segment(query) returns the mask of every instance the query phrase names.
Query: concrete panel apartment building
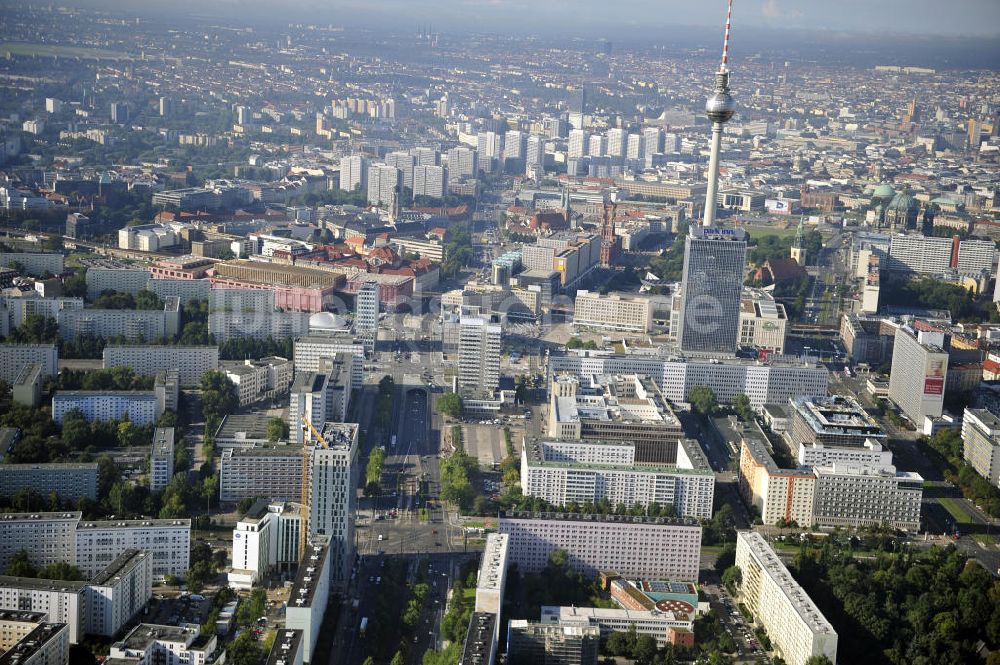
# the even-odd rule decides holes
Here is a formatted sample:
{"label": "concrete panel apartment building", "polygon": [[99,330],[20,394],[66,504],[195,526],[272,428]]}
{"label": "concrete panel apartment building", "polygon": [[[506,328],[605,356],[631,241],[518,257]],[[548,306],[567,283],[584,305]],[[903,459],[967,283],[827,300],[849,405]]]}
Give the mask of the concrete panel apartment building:
{"label": "concrete panel apartment building", "polygon": [[170,296],[165,299],[164,308],[160,310],[96,309],[65,309],[58,313],[59,336],[65,339],[72,339],[83,336],[109,338],[121,336],[129,340],[156,340],[176,337],[180,331],[180,299],[174,296]]}
{"label": "concrete panel apartment building", "polygon": [[166,575],[185,576],[189,566],[191,519],[157,519],[144,520],[80,521],[74,533],[74,547],[68,560],[74,561],[76,566],[86,575],[95,576],[128,549],[148,550],[152,563],[152,573],[155,580],[162,580]]}
{"label": "concrete panel apartment building", "polygon": [[61,423],[66,414],[72,411],[80,411],[88,421],[103,421],[128,419],[135,424],[141,426],[155,423],[163,412],[164,404],[155,391],[57,391],[52,398],[52,418],[57,423]]}
{"label": "concrete panel apartment building", "polygon": [[58,353],[57,346],[53,344],[0,344],[0,379],[10,384],[14,383],[23,366],[29,364],[41,364],[44,376],[55,377],[58,371]]}
{"label": "concrete panel apartment building", "polygon": [[302,480],[302,448],[297,446],[269,446],[250,448],[230,448],[223,450],[219,468],[220,478],[220,501],[228,503],[259,496],[266,496],[275,501],[300,501]]}
{"label": "concrete panel apartment building", "polygon": [[553,550],[559,549],[567,551],[569,567],[592,578],[602,571],[613,570],[626,577],[688,581],[698,581],[702,528],[696,520],[680,518],[660,518],[583,514],[553,513],[500,512],[497,532],[509,536],[508,553],[509,563],[516,564],[522,573],[539,572],[544,569]]}
{"label": "concrete panel apartment building", "polygon": [[984,478],[996,487],[1000,487],[1000,419],[991,412],[985,409],[972,409],[966,408],[962,423],[963,458]]}
{"label": "concrete panel apartment building", "polygon": [[741,531],[737,535],[736,565],[742,573],[741,594],[746,606],[767,632],[776,651],[789,665],[804,665],[812,656],[825,656],[835,663],[838,639],[836,631],[793,577],[760,533]]}
{"label": "concrete panel apartment building", "polygon": [[137,375],[155,375],[168,370],[177,370],[180,386],[196,386],[205,372],[219,369],[219,346],[149,345],[109,345],[103,351],[103,367],[107,369],[118,366],[130,366]]}
{"label": "concrete panel apartment building", "polygon": [[810,468],[794,469],[781,469],[774,461],[763,440],[757,437],[745,435],[741,444],[738,478],[738,489],[745,500],[759,511],[763,523],[770,525],[779,521],[794,522],[804,527],[812,525],[816,480]]}
{"label": "concrete panel apartment building", "polygon": [[32,563],[39,567],[62,562],[73,562],[75,549],[76,528],[82,516],[82,512],[51,512],[47,513],[9,513],[0,515],[0,570],[6,570],[13,556],[22,549],[29,553]]}
{"label": "concrete panel apartment building", "polygon": [[715,477],[696,440],[682,439],[678,448],[677,465],[642,465],[635,462],[636,446],[628,442],[574,442],[526,440],[522,448],[521,483],[525,496],[538,496],[553,505],[562,506],[572,502],[583,504],[607,501],[612,505],[620,504],[648,506],[653,503],[673,506],[678,515],[708,520],[712,513]]}
{"label": "concrete panel apartment building", "polygon": [[603,295],[593,291],[579,290],[576,296],[573,318],[573,326],[642,334],[648,332],[652,325],[652,304],[647,297],[616,294]]}
{"label": "concrete panel apartment building", "polygon": [[98,464],[94,463],[48,463],[44,464],[0,464],[0,496],[9,497],[24,489],[47,497],[52,491],[61,497],[75,499],[81,497],[96,500],[97,494]]}

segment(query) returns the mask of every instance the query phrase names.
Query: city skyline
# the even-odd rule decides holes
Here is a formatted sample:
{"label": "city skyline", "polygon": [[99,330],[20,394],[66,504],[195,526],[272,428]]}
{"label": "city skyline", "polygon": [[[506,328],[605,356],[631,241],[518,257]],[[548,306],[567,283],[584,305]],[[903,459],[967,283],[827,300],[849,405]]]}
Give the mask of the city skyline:
{"label": "city skyline", "polygon": [[[725,1],[711,2],[633,0],[624,7],[593,0],[554,0],[545,4],[521,0],[435,0],[418,4],[401,0],[382,0],[376,4],[351,0],[339,3],[335,13],[326,3],[315,0],[292,0],[281,4],[281,15],[296,21],[311,19],[317,22],[385,21],[395,28],[411,23],[450,29],[474,26],[481,31],[486,23],[500,30],[537,32],[542,34],[580,30],[588,33],[599,27],[613,33],[624,29],[645,31],[670,26],[691,26],[717,29],[717,15],[725,10]],[[839,33],[992,37],[1000,34],[1000,5],[990,0],[962,0],[956,3],[942,3],[935,0],[890,0],[874,3],[863,0],[843,0],[835,5],[804,0],[743,0],[734,7],[735,18],[748,29],[799,30]],[[272,3],[261,0],[221,0],[208,7],[192,0],[181,0],[171,4],[171,11],[191,11],[195,15],[244,20],[276,15]],[[122,0],[69,0],[65,5],[102,8],[140,13],[165,13]]]}

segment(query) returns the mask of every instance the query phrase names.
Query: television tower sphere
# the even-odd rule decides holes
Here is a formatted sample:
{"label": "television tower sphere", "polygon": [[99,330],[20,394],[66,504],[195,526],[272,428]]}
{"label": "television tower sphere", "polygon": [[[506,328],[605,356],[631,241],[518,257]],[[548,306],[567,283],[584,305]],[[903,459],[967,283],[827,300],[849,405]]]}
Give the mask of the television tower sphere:
{"label": "television tower sphere", "polygon": [[717,74],[716,81],[716,86],[714,94],[710,96],[706,102],[705,108],[708,118],[714,123],[724,123],[730,120],[735,113],[736,109],[735,101],[729,93],[728,82],[728,72]]}

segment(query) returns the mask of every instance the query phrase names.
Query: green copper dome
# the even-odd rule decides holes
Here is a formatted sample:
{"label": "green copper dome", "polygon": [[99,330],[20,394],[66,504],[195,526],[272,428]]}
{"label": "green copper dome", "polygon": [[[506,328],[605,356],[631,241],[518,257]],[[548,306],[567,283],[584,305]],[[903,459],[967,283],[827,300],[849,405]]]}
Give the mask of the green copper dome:
{"label": "green copper dome", "polygon": [[899,193],[893,197],[888,206],[887,210],[910,211],[915,211],[919,210],[920,206],[919,202],[913,197],[905,193]]}
{"label": "green copper dome", "polygon": [[895,190],[893,189],[891,185],[883,183],[877,186],[874,190],[872,196],[878,198],[890,198],[895,196],[896,194]]}

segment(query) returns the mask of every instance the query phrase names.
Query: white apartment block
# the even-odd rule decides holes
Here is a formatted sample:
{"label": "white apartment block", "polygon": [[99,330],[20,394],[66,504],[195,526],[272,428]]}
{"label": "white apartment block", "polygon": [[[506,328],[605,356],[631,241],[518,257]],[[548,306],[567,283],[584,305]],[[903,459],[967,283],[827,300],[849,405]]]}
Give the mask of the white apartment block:
{"label": "white apartment block", "polygon": [[237,288],[211,288],[209,295],[209,312],[245,313],[256,312],[270,312],[275,310],[274,292],[270,290],[244,289]]}
{"label": "white apartment block", "polygon": [[369,204],[386,206],[397,200],[400,196],[402,180],[402,174],[400,170],[394,167],[383,164],[373,164],[368,169],[367,192],[367,199]]}
{"label": "white apartment block", "polygon": [[83,632],[87,634],[111,637],[142,612],[152,596],[153,574],[151,553],[130,548],[125,551],[106,568],[86,584],[85,622]]}
{"label": "white apartment block", "polygon": [[75,565],[86,575],[96,575],[126,550],[137,549],[148,551],[152,561],[152,573],[155,579],[162,580],[166,575],[185,576],[189,567],[191,519],[157,519],[148,520],[80,521],[75,532]]}
{"label": "white apartment block", "polygon": [[100,337],[104,338],[123,337],[129,340],[146,340],[151,341],[176,337],[180,331],[180,300],[173,295],[166,298],[163,310],[95,309],[65,309],[58,313],[59,336],[65,339],[73,339],[79,337]]}
{"label": "white apartment block", "polygon": [[887,524],[893,528],[914,532],[919,531],[923,484],[923,479],[918,473],[897,471],[894,466],[869,465],[835,462],[828,466],[815,467],[816,488],[813,512],[814,521],[821,526],[850,527],[866,527]]}
{"label": "white apartment block", "polygon": [[131,367],[137,375],[155,375],[166,370],[177,369],[180,385],[185,386],[198,385],[204,372],[219,369],[219,346],[175,346],[165,345],[161,346],[149,345],[134,346],[124,345],[109,345],[103,351],[103,367],[106,369],[122,365]]}
{"label": "white apartment block", "polygon": [[80,410],[88,421],[124,420],[126,416],[135,424],[141,426],[155,423],[163,412],[163,404],[154,391],[58,391],[53,394],[52,403],[52,418],[57,423],[61,423],[66,414],[74,410]]}
{"label": "white apartment block", "polygon": [[462,316],[460,320],[459,361],[458,388],[463,392],[473,395],[494,393],[499,386],[501,351],[501,326],[479,317]]}
{"label": "white apartment block", "polygon": [[297,563],[299,559],[298,553],[302,524],[302,517],[298,504],[275,503],[271,504],[262,499],[257,501],[237,523],[233,533],[233,545],[230,570],[228,574],[229,585],[238,589],[248,590],[266,574],[279,565]]}
{"label": "white apartment block", "polygon": [[618,632],[628,633],[633,626],[637,635],[649,635],[655,639],[658,648],[663,648],[669,643],[668,636],[670,629],[680,629],[693,632],[694,616],[690,615],[658,610],[645,611],[630,609],[598,608],[569,606],[541,606],[540,620],[541,624],[572,624],[583,622],[599,628],[602,635]]}
{"label": "white apartment block", "polygon": [[146,268],[102,268],[92,267],[87,269],[85,276],[88,300],[95,300],[103,291],[114,291],[128,293],[134,295],[139,291],[147,288],[152,275]]}
{"label": "white apartment block", "polygon": [[97,487],[98,467],[96,463],[31,463],[27,464],[0,464],[0,496],[9,497],[24,489],[30,489],[38,494],[47,496],[51,491],[64,498],[86,497],[92,500],[97,499]]}
{"label": "white apartment block", "polygon": [[46,613],[38,612],[11,610],[1,610],[0,615],[0,654],[4,654],[39,626],[46,621]]}
{"label": "white apartment block", "polygon": [[739,490],[744,499],[759,511],[763,523],[772,525],[779,521],[795,522],[804,528],[813,524],[813,509],[817,479],[810,468],[782,469],[778,467],[766,448],[764,442],[748,434],[742,440],[738,477]]}
{"label": "white apartment block", "polygon": [[358,459],[358,424],[326,422],[322,425],[321,432],[323,443],[312,448],[311,470],[309,489],[309,522],[308,527],[310,540],[320,536],[328,540],[328,564],[331,585],[335,589],[343,588],[347,584],[354,561],[355,533],[354,521],[357,501]]}
{"label": "white apartment block", "polygon": [[293,348],[293,360],[295,372],[320,372],[322,365],[321,360],[335,357],[337,353],[347,353],[354,356],[354,361],[352,365],[351,383],[352,389],[361,388],[363,381],[363,374],[365,354],[364,342],[355,339],[352,334],[338,333],[330,334],[313,334],[296,339]]}
{"label": "white apartment block", "polygon": [[759,533],[742,531],[737,534],[736,564],[742,573],[741,596],[747,607],[767,632],[776,651],[789,665],[804,665],[812,656],[825,656],[835,664],[838,638],[837,633],[813,602],[791,575],[770,546]]}
{"label": "white apartment block", "polygon": [[916,426],[921,427],[926,417],[939,418],[943,412],[949,353],[944,350],[945,338],[941,332],[915,331],[908,327],[901,327],[896,331],[892,357],[889,387],[889,397]]}
{"label": "white apartment block", "polygon": [[275,356],[271,356],[256,360],[247,359],[241,365],[229,364],[223,367],[228,378],[236,385],[239,401],[241,406],[247,405],[259,400],[283,393],[288,390],[294,377],[293,363],[287,359]]}
{"label": "white apartment block", "polygon": [[14,297],[0,296],[0,315],[3,319],[0,323],[0,331],[6,331],[5,336],[10,331],[22,325],[27,317],[31,315],[36,315],[58,319],[60,312],[67,310],[83,309],[84,303],[83,298],[49,298],[32,296],[28,297]]}
{"label": "white apartment block", "polygon": [[648,298],[615,294],[601,295],[600,293],[583,290],[577,292],[573,322],[577,328],[591,328],[636,333],[648,333],[652,324],[652,306]]}
{"label": "white apartment block", "polygon": [[23,366],[29,364],[41,364],[45,376],[55,377],[58,371],[58,351],[55,344],[0,344],[0,379],[10,384],[14,383]]}
{"label": "white apartment block", "polygon": [[984,478],[996,487],[1000,487],[1000,419],[992,413],[984,409],[973,409],[965,408],[962,426],[963,452],[963,458]]}
{"label": "white apartment block", "polygon": [[368,169],[368,162],[367,158],[357,155],[348,156],[342,157],[340,161],[340,189],[348,192],[356,190],[359,188],[363,191],[367,189]]}
{"label": "white apartment block", "polygon": [[740,329],[739,345],[744,346],[770,350],[777,354],[783,354],[787,333],[788,318],[783,304],[775,302],[773,298],[761,292],[754,292],[753,296],[749,298],[744,297],[741,301],[739,321]]}
{"label": "white apartment block", "polygon": [[494,614],[499,616],[502,608],[503,594],[509,562],[509,536],[501,533],[491,533],[487,537],[478,573],[476,590],[474,611]]}
{"label": "white apartment block", "polygon": [[80,581],[51,580],[5,576],[0,576],[0,610],[19,610],[44,613],[47,621],[66,624],[70,643],[78,644],[86,633],[85,625],[87,594],[87,583]]}
{"label": "white apartment block", "polygon": [[4,653],[2,660],[8,663],[20,665],[59,665],[69,662],[70,652],[69,631],[68,626],[62,623],[51,623],[47,622],[38,624],[34,629]]}
{"label": "white apartment block", "polygon": [[59,275],[64,272],[64,255],[60,253],[44,252],[0,252],[0,268],[10,268],[12,264],[17,263],[23,266],[25,275],[36,277],[41,277],[48,273],[52,275]]}
{"label": "white apartment block", "polygon": [[[623,503],[629,506],[638,503],[646,507],[653,503],[673,506],[678,515],[708,520],[712,516],[715,476],[694,443],[680,443],[676,467],[644,466],[633,463],[609,462],[579,462],[567,457],[570,448],[581,449],[580,442],[526,441],[522,448],[521,482],[524,495],[540,497],[552,505],[563,506],[571,502],[594,503],[606,500],[613,505]],[[634,443],[595,443],[591,445],[631,449],[634,461]],[[685,444],[696,457],[693,464],[685,448]]]}
{"label": "white apartment block", "polygon": [[302,631],[303,662],[311,662],[330,594],[330,578],[328,548],[324,542],[312,542],[308,547],[290,591],[285,620],[285,628]]}
{"label": "white apartment block", "polygon": [[5,570],[16,553],[21,550],[27,551],[34,565],[42,567],[55,563],[64,562],[74,563],[75,529],[83,514],[79,512],[47,512],[43,513],[9,513],[0,515],[0,570]]}
{"label": "white apartment block", "polygon": [[448,194],[448,168],[443,166],[425,165],[418,165],[413,168],[413,196],[426,196],[434,198],[442,198]]}
{"label": "white apartment block", "polygon": [[892,271],[939,275],[955,271],[960,274],[977,276],[986,273],[991,273],[996,261],[996,249],[993,241],[977,240],[960,240],[954,238],[929,237],[918,234],[896,234],[891,236],[887,259],[883,264],[887,270]]}
{"label": "white apartment block", "polygon": [[202,636],[199,627],[175,626],[140,623],[122,639],[112,644],[110,648],[109,659],[132,663],[164,665],[213,665],[224,661],[223,653],[219,653],[216,635]]}
{"label": "white apartment block", "polygon": [[210,313],[208,317],[208,330],[219,344],[234,339],[265,339],[270,337],[276,340],[308,334],[310,312],[282,312],[266,310],[247,312],[228,312],[218,311]]}
{"label": "white apartment block", "polygon": [[564,354],[552,354],[549,359],[549,374],[570,373],[581,377],[596,374],[632,374],[648,376],[658,383],[663,395],[672,402],[686,402],[692,388],[699,385],[711,387],[721,403],[728,403],[739,393],[747,394],[754,409],[766,404],[787,403],[790,398],[799,395],[826,395],[829,373],[826,368],[814,364],[775,360],[767,364],[736,359],[717,360],[697,358],[668,358],[637,353],[625,354],[597,351],[568,351]]}
{"label": "white apartment block", "polygon": [[175,436],[174,428],[170,427],[155,428],[150,458],[150,490],[154,492],[164,490],[172,479],[174,474]]}
{"label": "white apartment block", "polygon": [[246,498],[265,496],[277,501],[300,501],[303,463],[301,446],[283,446],[248,448],[228,448],[223,450],[219,466],[220,482],[220,501],[226,503],[237,502]]}
{"label": "white apartment block", "polygon": [[873,439],[867,439],[861,448],[855,447],[826,446],[821,443],[800,443],[798,449],[798,463],[802,466],[826,466],[835,463],[878,465],[888,466],[892,464],[892,452],[883,448],[881,443]]}
{"label": "white apartment block", "polygon": [[625,577],[685,581],[698,581],[702,528],[695,519],[656,518],[589,514],[501,512],[497,531],[508,536],[508,558],[522,573],[539,572],[545,568],[550,553],[558,548],[567,552],[569,567],[591,578],[601,571],[614,571]]}

